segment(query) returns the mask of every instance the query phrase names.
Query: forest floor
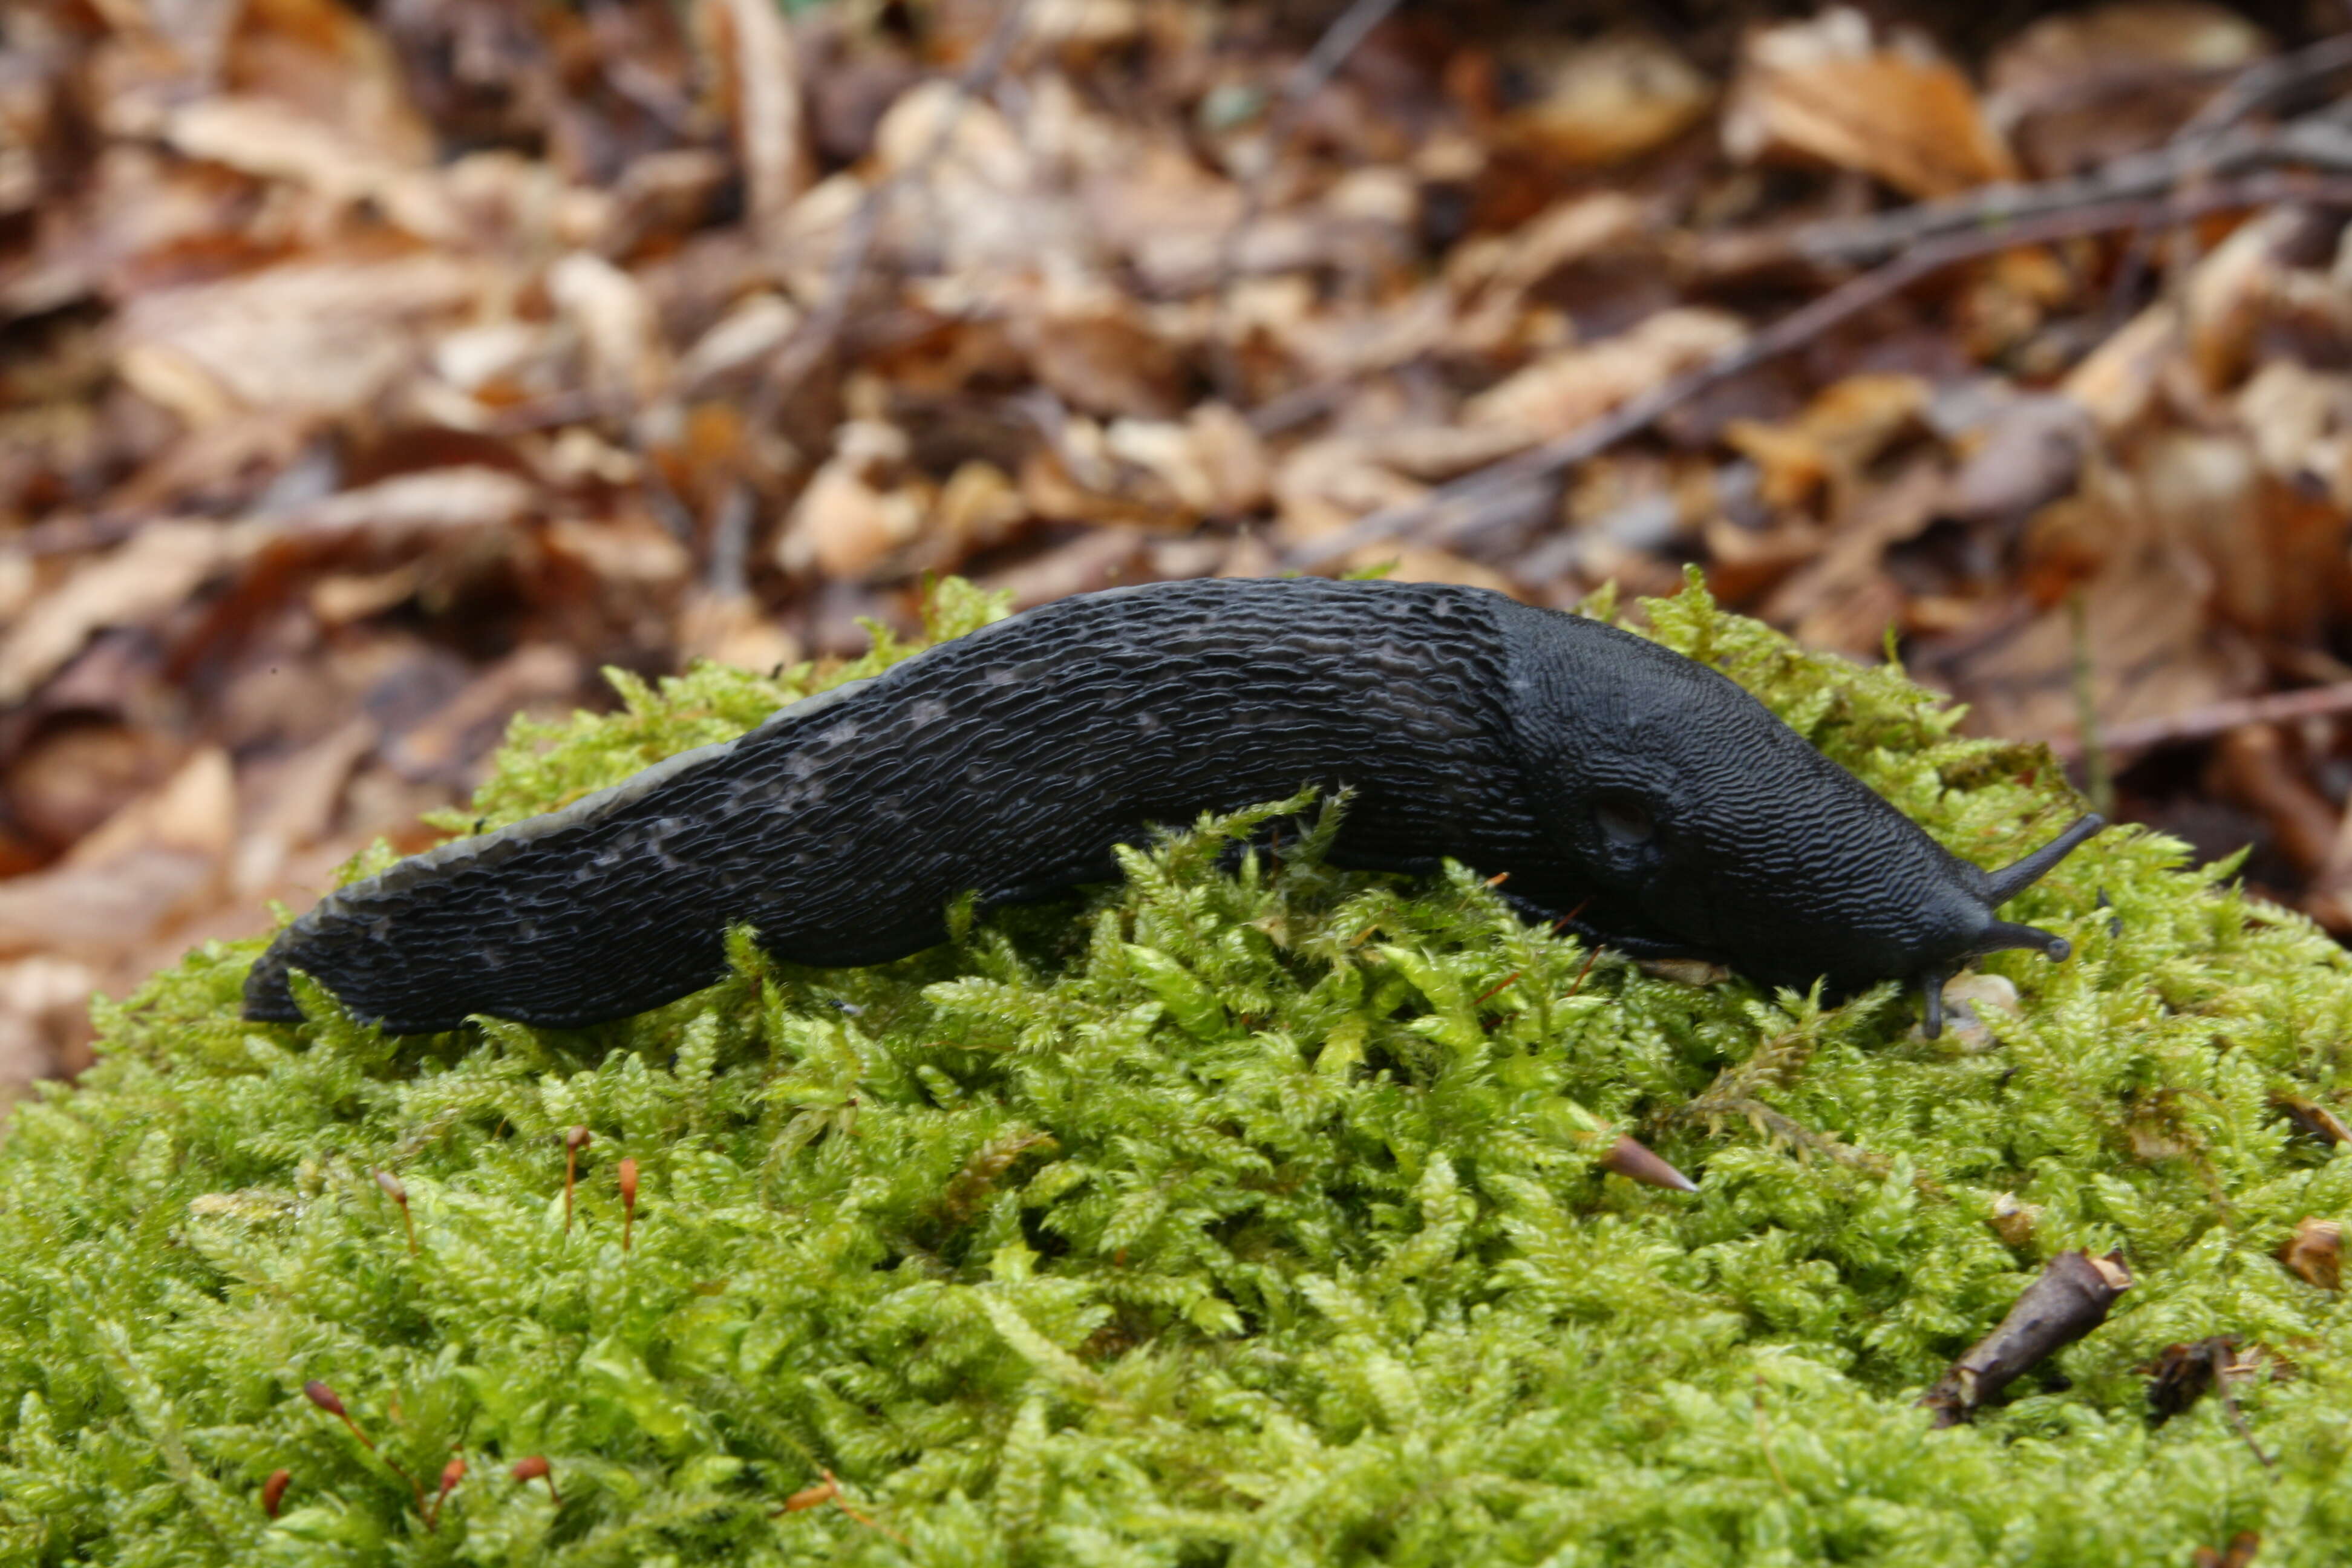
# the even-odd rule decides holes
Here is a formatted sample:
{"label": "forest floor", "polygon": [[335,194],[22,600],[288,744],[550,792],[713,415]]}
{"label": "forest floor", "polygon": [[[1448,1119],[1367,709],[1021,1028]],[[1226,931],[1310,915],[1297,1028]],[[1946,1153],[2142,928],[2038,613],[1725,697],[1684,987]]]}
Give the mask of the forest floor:
{"label": "forest floor", "polygon": [[1030,604],[1118,582],[1381,566],[1569,608],[1600,587],[1670,592],[1695,561],[1723,602],[1859,660],[1888,658],[1971,706],[1969,729],[2048,742],[2094,795],[2217,857],[2250,844],[2249,881],[2340,932],[2352,928],[2352,38],[2345,20],[2145,0],[2058,15],[1828,10],[1385,5],[1211,6],[1146,0],[964,0],[778,10],[770,0],[396,0],[364,15],[328,0],[50,0],[12,10],[0,58],[0,1082],[76,1069],[92,990],[117,993],[195,941],[262,930],[375,836],[422,847],[421,813],[465,798],[511,717],[611,702],[600,667],[660,674],[704,656],[763,669],[861,649],[861,616],[906,626],[927,578],[957,572]]}

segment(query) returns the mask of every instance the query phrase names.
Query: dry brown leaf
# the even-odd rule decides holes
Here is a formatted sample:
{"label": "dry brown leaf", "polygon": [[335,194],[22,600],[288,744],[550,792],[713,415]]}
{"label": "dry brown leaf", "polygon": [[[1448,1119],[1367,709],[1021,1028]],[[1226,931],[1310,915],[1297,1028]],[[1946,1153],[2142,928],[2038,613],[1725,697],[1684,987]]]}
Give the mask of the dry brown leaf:
{"label": "dry brown leaf", "polygon": [[180,760],[180,747],[155,725],[93,719],[47,729],[9,761],[5,778],[7,818],[47,849],[61,852],[153,785]]}
{"label": "dry brown leaf", "polygon": [[1910,38],[1885,44],[1873,39],[1869,22],[1859,12],[1839,6],[1810,21],[1763,29],[1749,36],[1724,119],[1725,145],[1743,162],[1792,153],[1874,175],[1912,197],[1929,198],[2016,176],[2015,162],[1984,114],[1970,84],[1953,65]]}
{"label": "dry brown leaf", "polygon": [[1073,283],[1053,289],[1009,323],[1012,339],[1025,355],[1037,380],[1075,408],[1099,415],[1154,418],[1172,418],[1182,407],[1183,364],[1175,346],[1164,339],[1136,303],[1106,286],[1088,288]]}
{"label": "dry brown leaf", "polygon": [[654,395],[667,383],[667,357],[656,311],[644,288],[630,274],[594,254],[582,251],[563,257],[547,270],[546,285],[551,300],[579,332],[587,349],[590,388],[611,395],[642,401]]}
{"label": "dry brown leaf", "polygon": [[1273,487],[1278,522],[1276,534],[1281,545],[1292,549],[1339,531],[1363,515],[1390,507],[1412,504],[1427,494],[1428,487],[1394,471],[1380,460],[1381,439],[1375,435],[1365,437],[1333,437],[1306,443],[1292,452],[1276,468]]}
{"label": "dry brown leaf", "polygon": [[1901,436],[1916,428],[1931,397],[1931,387],[1920,377],[1895,374],[1861,374],[1845,378],[1821,392],[1794,420],[1769,425],[1751,420],[1734,420],[1725,430],[1726,442],[1759,464],[1762,497],[1769,505],[1784,510],[1801,506],[1825,489],[1841,493],[1858,482],[1864,469]]}
{"label": "dry brown leaf", "polygon": [[2181,329],[2179,310],[2168,302],[2150,307],[2106,339],[2072,371],[2061,386],[2062,393],[2085,409],[2101,430],[2112,436],[2138,422],[2150,407],[2162,366],[2178,353]]}
{"label": "dry brown leaf", "polygon": [[782,346],[804,320],[801,311],[776,293],[761,291],[740,300],[686,352],[677,365],[677,387],[688,396],[716,379],[753,365]]}
{"label": "dry brown leaf", "polygon": [[[2103,724],[2157,718],[2250,693],[2263,677],[2259,658],[2242,640],[2209,626],[2204,616],[2183,611],[2204,604],[2213,584],[2203,564],[2179,547],[2126,539],[2084,587],[2095,698]],[[2075,729],[2074,642],[2067,606],[2054,603],[2011,634],[1990,640],[1941,667],[1953,691],[1971,708],[1963,726],[1969,733],[2051,740],[2071,738]],[[2102,531],[2116,531],[2116,513],[2108,511]]]}
{"label": "dry brown leaf", "polygon": [[896,475],[909,453],[906,434],[895,426],[873,420],[852,420],[837,431],[835,454],[819,468],[798,500],[773,548],[776,564],[788,574],[803,574],[813,568],[834,579],[857,580],[919,536],[931,500],[923,490],[896,482]]}
{"label": "dry brown leaf", "polygon": [[2280,251],[2305,227],[2305,215],[2293,208],[2278,208],[2242,225],[2192,268],[2182,299],[2183,336],[2189,359],[2208,392],[2219,393],[2236,384],[2257,349],[2256,331],[2283,286],[2286,271]]}
{"label": "dry brown leaf", "polygon": [[1938,509],[1945,515],[1962,520],[2003,520],[2019,518],[2074,489],[2095,434],[2091,417],[2082,404],[2060,395],[2032,395],[2004,399],[1982,422],[1964,431],[1965,461],[1953,477]]}
{"label": "dry brown leaf", "polygon": [[26,1084],[72,1069],[71,1054],[89,1034],[86,1005],[99,986],[99,973],[85,963],[38,954],[0,966],[0,1099],[13,1100]]}
{"label": "dry brown leaf", "polygon": [[1244,419],[1225,405],[1207,402],[1193,408],[1184,421],[1117,420],[1104,430],[1104,449],[1113,458],[1148,471],[1171,492],[1175,503],[1194,518],[1232,517],[1257,510],[1268,499],[1269,466],[1261,442]]}
{"label": "dry brown leaf", "polygon": [[140,391],[199,426],[241,406],[332,415],[354,412],[376,397],[417,360],[409,329],[470,303],[487,280],[480,268],[442,254],[422,253],[383,260],[310,260],[291,262],[222,281],[144,292],[131,300],[118,319],[123,375]]}
{"label": "dry brown leaf", "polygon": [[798,641],[763,609],[757,599],[748,594],[699,594],[690,598],[678,617],[678,650],[681,662],[703,658],[757,671],[779,671],[799,662],[804,655]]}
{"label": "dry brown leaf", "polygon": [[583,670],[579,654],[559,644],[530,642],[479,674],[422,722],[384,739],[380,749],[383,761],[404,778],[467,786],[476,782],[473,776],[519,710],[539,708],[553,718],[577,700]]}
{"label": "dry brown leaf", "polygon": [[1987,111],[2038,174],[2046,177],[2076,173],[2121,155],[2154,146],[2174,132],[2210,93],[2221,74],[2251,65],[2272,49],[2263,31],[2239,14],[2197,0],[2124,0],[2090,9],[2048,16],[2022,29],[1994,52],[1988,69]]}
{"label": "dry brown leaf", "polygon": [[357,716],[332,732],[279,763],[259,784],[259,799],[248,816],[256,819],[236,845],[230,869],[230,884],[235,892],[251,897],[277,883],[284,874],[293,854],[325,838],[333,826],[345,785],[354,769],[375,745],[379,730],[371,719]]}
{"label": "dry brown leaf", "polygon": [[236,820],[235,778],[226,753],[211,748],[197,752],[156,790],[124,807],[73,847],[62,863],[71,868],[102,865],[138,850],[152,848],[181,850],[216,859],[226,855],[234,841]]}
{"label": "dry brown leaf", "polygon": [[91,635],[106,626],[146,624],[175,607],[208,578],[233,561],[251,542],[240,532],[212,522],[152,522],[110,553],[84,563],[61,586],[37,600],[0,642],[0,705],[20,702],[78,652]]}
{"label": "dry brown leaf", "polygon": [[397,543],[418,535],[496,528],[520,521],[537,502],[537,492],[530,483],[509,472],[483,465],[459,464],[398,476],[328,497],[284,520],[286,531],[299,534],[366,533],[380,543]]}
{"label": "dry brown leaf", "polygon": [[1697,121],[1713,100],[1712,84],[1667,43],[1648,33],[1629,33],[1538,54],[1521,53],[1509,61],[1516,78],[1533,83],[1529,96],[1506,115],[1501,129],[1508,141],[1550,160],[1581,166],[1619,163],[1663,144]]}
{"label": "dry brown leaf", "polygon": [[982,586],[1010,595],[1014,608],[1025,608],[1067,596],[1139,580],[1141,567],[1148,559],[1146,532],[1139,528],[1118,525],[1099,528],[1007,570],[982,578]]}
{"label": "dry brown leaf", "polygon": [[52,869],[0,882],[0,954],[40,953],[104,963],[135,947],[210,893],[235,836],[235,781],[225,752],[201,752],[156,791],[121,809]]}
{"label": "dry brown leaf", "polygon": [[1518,585],[1504,573],[1442,549],[1409,544],[1386,543],[1368,545],[1352,553],[1346,563],[1349,569],[1360,571],[1385,567],[1384,577],[1391,582],[1448,583],[1482,587],[1516,597],[1525,597]]}
{"label": "dry brown leaf", "polygon": [[1678,308],[1654,314],[1624,332],[1593,344],[1567,349],[1537,362],[1470,400],[1463,411],[1466,423],[1507,427],[1536,439],[1573,429],[1675,375],[1703,363],[1739,343],[1746,329],[1736,317],[1708,309]]}
{"label": "dry brown leaf", "polygon": [[2307,1216],[2299,1222],[2295,1236],[2280,1248],[2279,1258],[2292,1272],[2316,1288],[2332,1291],[2341,1289],[2342,1223]]}
{"label": "dry brown leaf", "polygon": [[772,232],[815,177],[800,87],[798,54],[785,10],[764,0],[709,0],[704,23],[721,43],[719,52],[723,64],[722,110],[733,122],[738,153],[743,169],[746,205],[755,231]]}

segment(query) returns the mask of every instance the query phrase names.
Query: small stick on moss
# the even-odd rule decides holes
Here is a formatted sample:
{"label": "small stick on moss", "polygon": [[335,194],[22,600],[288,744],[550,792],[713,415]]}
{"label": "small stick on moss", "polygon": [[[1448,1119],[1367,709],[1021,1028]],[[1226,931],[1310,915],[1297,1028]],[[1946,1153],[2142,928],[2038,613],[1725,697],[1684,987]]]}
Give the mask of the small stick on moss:
{"label": "small stick on moss", "polygon": [[438,1487],[425,1519],[427,1531],[437,1531],[437,1521],[446,1499],[464,1478],[467,1468],[462,1457],[453,1457],[445,1466],[440,1475]]}
{"label": "small stick on moss", "polygon": [[625,1254],[630,1250],[638,1189],[638,1167],[633,1157],[625,1157],[618,1163],[616,1173],[619,1189],[624,1205],[625,1219],[622,1247]]}
{"label": "small stick on moss", "polygon": [[261,1506],[267,1517],[275,1521],[279,1515],[283,1498],[291,1479],[290,1469],[279,1468],[272,1472],[265,1481],[260,1495]]}
{"label": "small stick on moss", "polygon": [[2190,1568],[2250,1568],[2260,1549],[2262,1538],[2256,1531],[2240,1531],[2233,1537],[2226,1549],[2218,1551],[2211,1547],[2199,1547],[2192,1555]]}
{"label": "small stick on moss", "polygon": [[2301,1134],[2328,1145],[2352,1143],[2352,1132],[2333,1110],[2310,1100],[2284,1094],[2274,1094],[2270,1104],[2284,1114]]}
{"label": "small stick on moss", "polygon": [[2084,1251],[2061,1254],[2047,1265],[2042,1274],[2024,1290],[1999,1326],[1960,1358],[1919,1402],[1934,1412],[1934,1426],[1943,1428],[1964,1423],[2018,1376],[2104,1322],[2116,1300],[2135,1283],[2118,1252],[2101,1258]]}
{"label": "small stick on moss", "polygon": [[592,1142],[592,1134],[583,1125],[573,1125],[563,1134],[567,1158],[564,1194],[564,1233],[568,1236],[572,1228],[579,1154]]}
{"label": "small stick on moss", "polygon": [[425,1499],[422,1486],[411,1474],[383,1453],[357,1423],[331,1385],[314,1378],[303,1385],[303,1394],[317,1407],[340,1420],[368,1452],[412,1488],[419,1515],[425,1512]]}
{"label": "small stick on moss", "polygon": [[551,1463],[544,1456],[531,1455],[518,1460],[510,1468],[510,1477],[516,1483],[525,1485],[533,1480],[541,1480],[545,1482],[552,1504],[561,1507],[561,1500],[552,1475]]}
{"label": "small stick on moss", "polygon": [[419,1248],[407,1194],[404,1184],[389,1171],[378,1170],[374,1178],[378,1185],[400,1209],[405,1229],[408,1252],[412,1258],[419,1257]]}

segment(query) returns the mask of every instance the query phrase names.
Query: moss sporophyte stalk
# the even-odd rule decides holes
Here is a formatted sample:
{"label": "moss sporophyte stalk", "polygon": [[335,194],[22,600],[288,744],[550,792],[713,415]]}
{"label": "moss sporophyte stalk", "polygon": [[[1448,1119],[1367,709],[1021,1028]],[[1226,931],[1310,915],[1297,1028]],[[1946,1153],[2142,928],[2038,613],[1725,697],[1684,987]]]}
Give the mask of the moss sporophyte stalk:
{"label": "moss sporophyte stalk", "polygon": [[[442,1036],[388,1039],[304,986],[300,1026],[245,1024],[238,999],[259,942],[208,946],[100,1016],[100,1065],[16,1110],[0,1165],[0,1563],[645,1564],[2178,1564],[2257,1534],[2262,1568],[2352,1560],[2352,1327],[2334,1265],[2352,1185],[2341,1130],[2352,1085],[2352,965],[2325,935],[2145,830],[2102,835],[2006,911],[2068,938],[2074,958],[1989,957],[1962,1026],[1930,1042],[1892,984],[1844,1002],[1664,977],[1523,921],[1469,872],[1418,881],[1329,868],[1320,857],[1346,802],[1321,799],[1206,820],[1125,854],[1122,883],[954,923],[950,944],[875,970],[798,970],[735,933],[730,979],[638,1018],[573,1031],[483,1021]],[[2043,750],[1955,736],[1956,715],[1896,673],[1807,654],[1691,590],[1646,606],[1649,634],[1727,672],[1958,853],[2000,865],[2063,826],[2076,803]],[[656,689],[619,677],[620,711],[517,731],[458,832],[543,811],[913,651],[881,631],[865,660],[769,679],[707,665]],[[2102,1321],[1947,1430],[1918,1402],[2066,1254],[2105,1261],[2129,1279]],[[1622,1137],[1696,1180],[1694,1194],[1634,1184],[1607,1167]],[[954,582],[934,596],[929,635],[957,636],[1002,611]],[[1312,830],[1251,849],[1259,824],[1305,812]]]}

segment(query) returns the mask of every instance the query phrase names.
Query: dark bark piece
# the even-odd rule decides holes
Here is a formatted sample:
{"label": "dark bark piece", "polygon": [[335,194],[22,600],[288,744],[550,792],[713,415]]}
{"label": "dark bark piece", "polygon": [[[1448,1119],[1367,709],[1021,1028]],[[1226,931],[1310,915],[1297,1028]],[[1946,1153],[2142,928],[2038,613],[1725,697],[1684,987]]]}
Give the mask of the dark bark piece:
{"label": "dark bark piece", "polygon": [[2021,1296],[2000,1325],[1957,1362],[1919,1402],[1933,1411],[1935,1427],[1959,1425],[1996,1397],[2017,1377],[2104,1322],[2115,1302],[2134,1282],[2118,1252],[2096,1258],[2085,1251],[2060,1254]]}
{"label": "dark bark piece", "polygon": [[2223,1335],[2167,1346],[2155,1362],[2147,1392],[2151,1426],[2160,1426],[2175,1416],[2189,1412],[2201,1398],[2222,1388],[2222,1380],[2234,1363],[2238,1342],[2235,1337]]}

